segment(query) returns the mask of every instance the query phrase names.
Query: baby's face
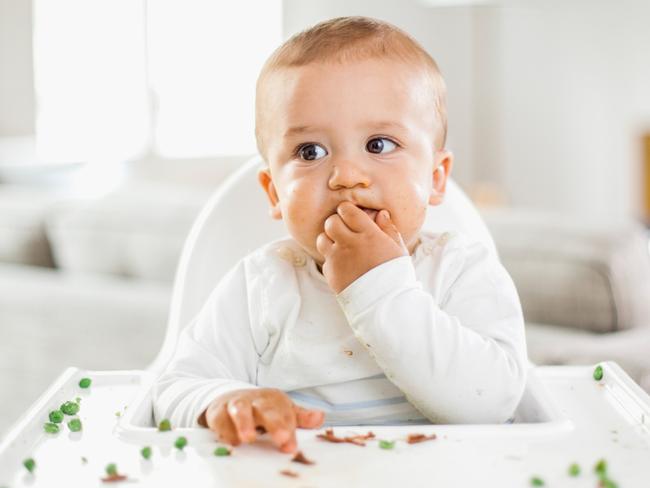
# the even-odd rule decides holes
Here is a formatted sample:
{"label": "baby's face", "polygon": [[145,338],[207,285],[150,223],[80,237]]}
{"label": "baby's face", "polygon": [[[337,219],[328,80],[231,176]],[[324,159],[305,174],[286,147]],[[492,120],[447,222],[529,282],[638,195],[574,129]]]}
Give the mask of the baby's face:
{"label": "baby's face", "polygon": [[[429,204],[441,203],[452,159],[448,152],[436,150],[434,141],[438,129],[430,88],[425,77],[406,64],[387,60],[367,60],[362,62],[337,64],[312,64],[298,68],[286,69],[273,74],[266,85],[265,105],[266,123],[262,130],[269,168],[260,172],[260,180],[270,199],[272,217],[284,219],[290,234],[318,263],[324,260],[316,248],[316,238],[323,231],[325,219],[336,212],[338,205],[345,201],[350,201],[366,212],[369,218],[374,220],[379,209],[388,210],[408,249],[412,253]],[[443,170],[433,171],[439,165]]]}

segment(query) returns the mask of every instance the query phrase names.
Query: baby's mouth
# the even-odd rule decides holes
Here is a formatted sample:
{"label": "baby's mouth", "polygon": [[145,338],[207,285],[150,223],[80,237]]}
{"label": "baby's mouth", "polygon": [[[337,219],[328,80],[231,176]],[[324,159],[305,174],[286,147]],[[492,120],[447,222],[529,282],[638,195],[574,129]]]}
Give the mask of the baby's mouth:
{"label": "baby's mouth", "polygon": [[378,210],[364,207],[362,206],[358,206],[358,208],[360,208],[362,210],[374,221],[378,212]]}

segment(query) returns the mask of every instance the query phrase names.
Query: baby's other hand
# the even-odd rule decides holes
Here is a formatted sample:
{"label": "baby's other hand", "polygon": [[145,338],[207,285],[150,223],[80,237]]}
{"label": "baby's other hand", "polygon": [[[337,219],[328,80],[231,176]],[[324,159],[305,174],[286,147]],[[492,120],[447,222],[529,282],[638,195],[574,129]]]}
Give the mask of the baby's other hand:
{"label": "baby's other hand", "polygon": [[199,424],[208,428],[216,434],[219,441],[235,446],[241,443],[251,443],[256,440],[258,431],[269,433],[274,444],[283,452],[294,452],[297,447],[295,428],[317,428],[321,426],[324,420],[324,412],[317,410],[308,410],[298,406],[281,390],[269,388],[255,389],[236,390],[216,397],[199,418]]}
{"label": "baby's other hand", "polygon": [[326,219],[323,233],[319,234],[316,242],[317,250],[324,256],[325,260],[322,267],[324,275],[333,291],[338,294],[354,281],[371,269],[389,260],[409,254],[400,233],[393,223],[387,210],[381,210],[376,214],[374,222],[366,213],[351,202],[344,202],[339,205],[336,214],[332,215]]}

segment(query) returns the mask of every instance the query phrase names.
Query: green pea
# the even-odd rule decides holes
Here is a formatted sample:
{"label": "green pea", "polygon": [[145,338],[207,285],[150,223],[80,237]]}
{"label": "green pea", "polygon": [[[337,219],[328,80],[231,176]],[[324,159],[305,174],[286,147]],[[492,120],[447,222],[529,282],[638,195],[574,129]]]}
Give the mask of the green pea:
{"label": "green pea", "polygon": [[144,447],[140,451],[143,458],[149,460],[152,454],[152,449],[148,446]]}
{"label": "green pea", "polygon": [[385,450],[393,449],[395,445],[395,441],[393,441],[379,440],[379,447],[382,449],[387,449]]}
{"label": "green pea", "polygon": [[85,389],[91,386],[92,380],[89,378],[82,378],[79,382],[79,387]]}
{"label": "green pea", "polygon": [[533,486],[544,486],[545,483],[544,482],[541,478],[537,477],[532,477],[530,481],[530,484]]}
{"label": "green pea", "polygon": [[49,413],[49,420],[53,423],[60,423],[62,422],[64,418],[64,413],[59,410],[54,410]]}
{"label": "green pea", "polygon": [[59,426],[55,423],[45,423],[44,426],[44,431],[48,433],[55,434],[59,432]]}
{"label": "green pea", "polygon": [[68,426],[71,432],[78,432],[82,430],[82,424],[80,420],[81,419],[75,418],[68,422]]}
{"label": "green pea", "polygon": [[174,444],[176,448],[180,449],[178,450],[183,450],[184,448],[187,444],[187,439],[184,437],[182,436],[177,438]]}
{"label": "green pea", "polygon": [[60,409],[64,414],[69,415],[76,415],[80,409],[79,404],[71,401],[68,401],[61,405]]}
{"label": "green pea", "polygon": [[571,476],[575,477],[579,475],[580,473],[580,466],[576,463],[574,463],[570,465],[568,469],[568,474]]}
{"label": "green pea", "polygon": [[105,470],[108,476],[117,476],[118,473],[116,464],[112,463],[106,466]]}
{"label": "green pea", "polygon": [[226,447],[220,446],[215,449],[214,454],[216,456],[229,456],[231,455],[231,451]]}
{"label": "green pea", "polygon": [[33,472],[36,466],[36,464],[33,458],[28,458],[23,461],[23,466],[31,473]]}
{"label": "green pea", "polygon": [[593,374],[593,378],[597,381],[600,381],[603,377],[603,369],[601,365],[598,365],[594,370]]}
{"label": "green pea", "polygon": [[171,429],[171,424],[169,420],[168,419],[164,419],[159,423],[158,430],[161,431],[170,431]]}
{"label": "green pea", "polygon": [[607,468],[607,464],[605,460],[604,459],[600,459],[596,464],[594,468],[595,473],[599,475],[600,477],[604,477],[606,476]]}

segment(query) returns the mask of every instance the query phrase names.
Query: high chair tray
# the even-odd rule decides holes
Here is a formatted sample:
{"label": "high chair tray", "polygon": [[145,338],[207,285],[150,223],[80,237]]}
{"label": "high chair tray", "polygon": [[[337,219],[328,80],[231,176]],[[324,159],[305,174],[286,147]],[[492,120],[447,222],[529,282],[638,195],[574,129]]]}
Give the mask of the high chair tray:
{"label": "high chair tray", "polygon": [[[449,425],[333,427],[337,437],[373,432],[375,437],[361,446],[345,443],[330,443],[315,437],[325,429],[298,431],[299,448],[314,465],[291,462],[292,455],[280,453],[264,438],[256,444],[233,448],[230,457],[213,455],[218,444],[206,429],[176,429],[162,433],[152,426],[148,392],[152,377],[145,371],[88,371],[71,368],[65,371],[13,427],[0,445],[0,487],[86,487],[115,485],[103,482],[106,465],[115,463],[119,473],[128,477],[117,486],[169,487],[258,486],[321,487],[362,486],[380,487],[411,486],[530,486],[532,477],[539,477],[547,486],[596,487],[599,479],[593,468],[601,458],[607,462],[607,477],[622,488],[648,486],[650,478],[650,398],[614,363],[603,363],[603,380],[593,380],[593,366],[535,368],[513,425]],[[65,420],[58,434],[48,434],[42,429],[50,411],[75,398],[81,398],[78,416],[83,425],[82,432],[70,432]],[[404,441],[412,433],[437,434],[435,439],[413,445]],[[34,458],[36,466],[31,474],[21,465],[26,458]],[[182,452],[173,446],[179,435],[189,440]],[[152,448],[151,460],[144,460],[139,452],[144,445]],[[77,385],[83,376],[93,379],[89,389],[82,389]],[[581,467],[579,476],[569,476],[568,467],[575,462]],[[392,449],[380,449],[379,440],[395,441]],[[280,473],[287,470],[296,477]]]}

